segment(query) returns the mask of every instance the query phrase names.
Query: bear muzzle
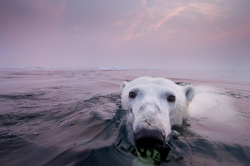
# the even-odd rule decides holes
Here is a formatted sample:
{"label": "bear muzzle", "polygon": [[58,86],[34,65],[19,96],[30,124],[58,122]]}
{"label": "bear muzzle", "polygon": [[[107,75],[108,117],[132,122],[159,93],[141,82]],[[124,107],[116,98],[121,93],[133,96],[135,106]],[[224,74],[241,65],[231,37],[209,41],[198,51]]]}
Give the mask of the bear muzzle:
{"label": "bear muzzle", "polygon": [[155,149],[163,148],[165,145],[165,136],[161,131],[154,129],[153,130],[147,129],[141,129],[136,133],[134,134],[135,144],[138,148]]}

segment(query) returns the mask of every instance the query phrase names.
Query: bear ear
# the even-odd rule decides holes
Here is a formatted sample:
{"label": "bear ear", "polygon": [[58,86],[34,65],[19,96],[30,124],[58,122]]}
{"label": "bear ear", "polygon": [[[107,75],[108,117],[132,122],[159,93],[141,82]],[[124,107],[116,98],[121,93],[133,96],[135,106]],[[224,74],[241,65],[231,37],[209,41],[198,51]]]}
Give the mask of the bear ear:
{"label": "bear ear", "polygon": [[190,102],[191,102],[195,95],[195,88],[194,90],[193,86],[189,85],[185,86],[184,87],[184,91],[186,98],[187,101]]}
{"label": "bear ear", "polygon": [[125,81],[121,84],[120,88],[120,92],[122,92],[125,87],[128,83]]}

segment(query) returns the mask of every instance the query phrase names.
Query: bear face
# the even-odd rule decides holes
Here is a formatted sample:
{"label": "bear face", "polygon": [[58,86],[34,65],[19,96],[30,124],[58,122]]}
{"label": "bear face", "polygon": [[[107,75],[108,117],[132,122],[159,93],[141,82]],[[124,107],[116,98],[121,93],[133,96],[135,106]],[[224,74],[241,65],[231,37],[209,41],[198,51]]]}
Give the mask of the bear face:
{"label": "bear face", "polygon": [[188,117],[188,106],[194,96],[195,92],[193,87],[189,85],[187,86],[180,86],[176,84],[170,80],[162,78],[140,77],[128,83],[125,80],[121,85],[122,100],[121,98],[122,108],[129,111],[127,119],[127,132],[129,141],[134,145],[138,147],[157,148],[164,146],[168,135],[171,131],[171,126],[175,124],[181,124],[183,119]]}

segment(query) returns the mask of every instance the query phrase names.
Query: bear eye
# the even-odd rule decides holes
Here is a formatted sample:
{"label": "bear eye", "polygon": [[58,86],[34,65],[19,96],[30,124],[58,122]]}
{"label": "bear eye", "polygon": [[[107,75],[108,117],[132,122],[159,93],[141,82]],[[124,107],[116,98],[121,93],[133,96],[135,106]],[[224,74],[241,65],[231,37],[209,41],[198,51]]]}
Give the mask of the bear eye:
{"label": "bear eye", "polygon": [[136,93],[132,92],[129,92],[129,98],[135,98],[136,97]]}
{"label": "bear eye", "polygon": [[170,102],[175,102],[175,96],[171,95],[169,96],[168,96],[167,100]]}

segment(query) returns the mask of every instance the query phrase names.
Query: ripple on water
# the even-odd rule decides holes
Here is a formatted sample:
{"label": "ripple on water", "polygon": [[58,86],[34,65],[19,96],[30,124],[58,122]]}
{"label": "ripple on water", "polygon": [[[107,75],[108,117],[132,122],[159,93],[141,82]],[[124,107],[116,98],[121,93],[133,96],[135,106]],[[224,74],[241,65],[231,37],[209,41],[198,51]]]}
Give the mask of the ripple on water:
{"label": "ripple on water", "polygon": [[[17,73],[13,76],[23,77],[27,78],[29,84],[31,76],[37,83],[44,79],[39,86],[30,90],[25,89],[25,93],[18,93],[0,94],[0,103],[1,107],[0,118],[0,161],[6,165],[32,165],[36,166],[45,165],[49,166],[66,165],[119,165],[123,166],[156,165],[225,165],[249,165],[250,161],[250,151],[249,110],[249,92],[201,85],[195,86],[197,95],[190,106],[191,116],[189,125],[172,126],[172,130],[177,131],[180,135],[176,137],[172,137],[165,148],[156,150],[142,149],[138,149],[130,144],[127,139],[126,126],[126,111],[119,109],[120,105],[120,95],[116,93],[111,93],[111,87],[120,89],[118,84],[124,80],[124,75],[120,75],[119,71],[101,72],[96,71],[84,72],[80,71],[78,72],[40,72],[27,74],[23,73]],[[134,72],[132,77],[131,73],[127,73],[127,79],[131,80],[139,73]],[[45,82],[51,78],[53,76],[52,83],[47,85]],[[165,72],[155,74],[165,77]],[[186,84],[178,79],[179,84],[185,86]],[[100,93],[101,89],[105,89],[108,93]],[[80,85],[79,80],[83,80],[84,87]],[[100,77],[100,82],[95,78]],[[94,89],[92,92],[87,88]],[[39,78],[38,81],[34,78]],[[70,78],[69,82],[66,81]]]}

